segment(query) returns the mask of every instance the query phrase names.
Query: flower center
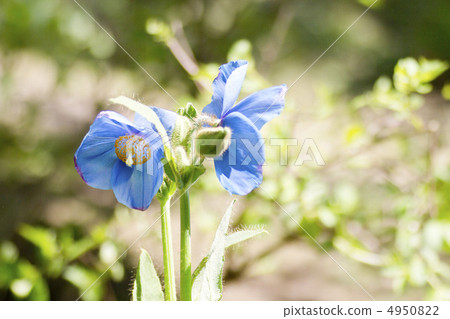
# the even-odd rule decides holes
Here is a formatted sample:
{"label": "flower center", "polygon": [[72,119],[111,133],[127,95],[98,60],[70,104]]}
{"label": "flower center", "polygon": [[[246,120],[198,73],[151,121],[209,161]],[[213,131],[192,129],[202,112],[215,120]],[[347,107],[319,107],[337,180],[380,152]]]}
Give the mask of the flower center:
{"label": "flower center", "polygon": [[124,136],[121,136],[115,140],[115,152],[118,158],[129,166],[133,165],[142,164],[148,161],[151,156],[151,152],[149,144],[141,137],[134,135],[128,135]]}

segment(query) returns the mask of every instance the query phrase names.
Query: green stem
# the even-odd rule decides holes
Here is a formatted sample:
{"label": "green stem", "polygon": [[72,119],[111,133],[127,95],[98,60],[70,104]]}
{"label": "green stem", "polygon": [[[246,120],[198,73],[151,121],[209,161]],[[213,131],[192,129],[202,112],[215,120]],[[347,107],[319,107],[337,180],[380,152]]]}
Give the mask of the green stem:
{"label": "green stem", "polygon": [[188,190],[184,190],[181,196],[180,207],[180,226],[181,230],[180,241],[180,294],[181,300],[186,301],[191,301],[191,241],[190,218],[190,213],[189,194]]}
{"label": "green stem", "polygon": [[170,197],[165,200],[166,201],[161,201],[161,221],[162,237],[163,251],[164,271],[165,293],[165,301],[176,301],[176,292],[175,273],[173,256],[172,241],[171,227],[170,218]]}

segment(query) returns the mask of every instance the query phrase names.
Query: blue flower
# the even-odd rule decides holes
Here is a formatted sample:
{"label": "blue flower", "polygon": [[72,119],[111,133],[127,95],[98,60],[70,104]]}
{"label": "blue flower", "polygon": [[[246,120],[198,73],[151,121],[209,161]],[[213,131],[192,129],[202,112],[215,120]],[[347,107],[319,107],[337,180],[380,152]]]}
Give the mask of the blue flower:
{"label": "blue flower", "polygon": [[[176,122],[177,117],[179,116],[177,113],[157,107],[149,106],[156,114],[158,117],[161,123],[165,129],[169,137],[172,133],[174,129]],[[137,126],[144,127],[154,126],[150,122],[141,115],[138,113],[136,113],[134,118],[134,122]]]}
{"label": "blue flower", "polygon": [[220,126],[229,128],[232,132],[230,146],[221,156],[214,159],[216,174],[222,186],[232,194],[246,195],[262,183],[262,166],[265,160],[264,147],[259,130],[270,120],[280,114],[284,106],[284,96],[287,89],[285,85],[271,87],[252,94],[235,105],[243,83],[247,69],[247,61],[232,61],[220,67],[218,75],[213,83],[213,94],[211,102],[202,111],[217,118]]}
{"label": "blue flower", "polygon": [[79,174],[89,186],[100,189],[112,189],[119,202],[133,209],[146,210],[163,182],[163,168],[161,164],[164,154],[162,140],[152,124],[143,122],[133,123],[120,114],[110,111],[104,111],[98,115],[74,156],[75,166]]}

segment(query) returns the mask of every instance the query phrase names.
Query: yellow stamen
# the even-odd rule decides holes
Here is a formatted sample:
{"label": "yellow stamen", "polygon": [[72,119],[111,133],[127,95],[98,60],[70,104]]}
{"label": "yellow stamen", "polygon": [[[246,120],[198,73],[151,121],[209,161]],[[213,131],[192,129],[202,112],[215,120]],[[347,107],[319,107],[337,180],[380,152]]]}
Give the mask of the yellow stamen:
{"label": "yellow stamen", "polygon": [[118,158],[123,161],[126,165],[130,167],[134,165],[142,164],[148,161],[151,157],[151,152],[150,147],[146,141],[141,137],[134,135],[128,135],[124,136],[121,136],[115,140],[115,152]]}

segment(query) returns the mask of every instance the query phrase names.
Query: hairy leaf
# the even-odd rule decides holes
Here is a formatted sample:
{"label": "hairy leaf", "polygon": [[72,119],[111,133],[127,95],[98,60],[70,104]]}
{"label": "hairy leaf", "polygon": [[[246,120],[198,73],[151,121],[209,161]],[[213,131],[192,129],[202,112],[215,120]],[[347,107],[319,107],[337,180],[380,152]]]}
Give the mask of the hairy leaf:
{"label": "hairy leaf", "polygon": [[233,200],[222,219],[217,230],[209,255],[203,259],[199,266],[194,273],[192,289],[192,300],[198,300],[196,301],[204,300],[217,301],[222,298],[222,276],[224,261],[224,256],[226,245],[226,235],[229,225],[230,218],[235,200]]}
{"label": "hairy leaf", "polygon": [[164,295],[161,286],[160,281],[153,264],[150,256],[146,251],[142,249],[133,289],[133,301],[164,301]]}
{"label": "hairy leaf", "polygon": [[260,228],[262,229],[251,229],[238,231],[230,234],[226,236],[225,245],[226,249],[227,248],[234,245],[244,241],[252,238],[258,235],[265,233],[267,233],[264,229]]}

